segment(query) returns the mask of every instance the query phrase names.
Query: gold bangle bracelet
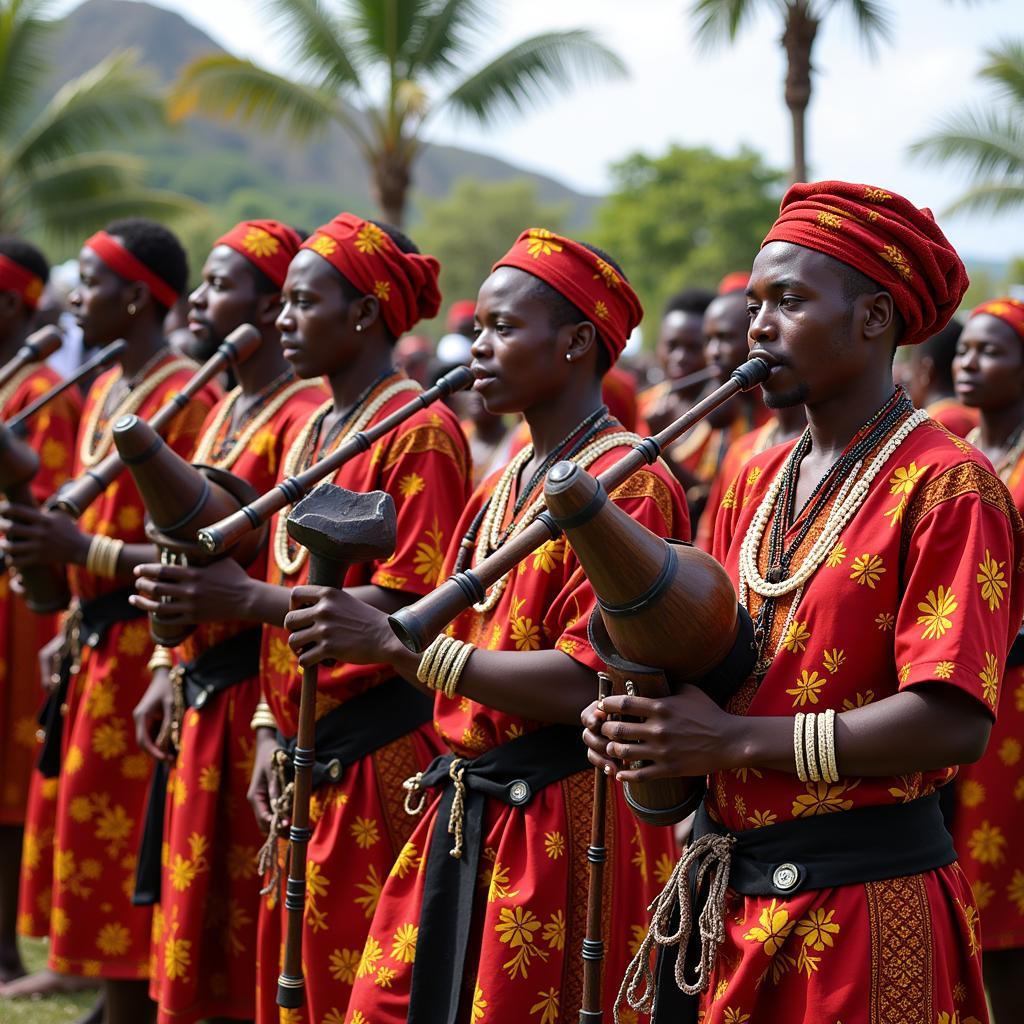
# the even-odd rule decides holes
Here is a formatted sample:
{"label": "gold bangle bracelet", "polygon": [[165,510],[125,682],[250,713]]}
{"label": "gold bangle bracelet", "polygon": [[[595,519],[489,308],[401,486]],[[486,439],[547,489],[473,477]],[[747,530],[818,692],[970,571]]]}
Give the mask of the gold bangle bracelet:
{"label": "gold bangle bracelet", "polygon": [[434,663],[440,650],[448,644],[452,638],[443,633],[431,643],[421,657],[417,670],[417,679],[428,687]]}
{"label": "gold bangle bracelet", "polygon": [[462,675],[470,657],[476,648],[471,644],[465,643],[459,652],[453,665],[444,683],[443,692],[446,697],[453,698],[457,690]]}
{"label": "gold bangle bracelet", "polygon": [[463,642],[453,639],[438,660],[432,681],[434,689],[445,692],[446,682],[454,667],[462,650],[466,646]]}
{"label": "gold bangle bracelet", "polygon": [[799,781],[806,783],[808,779],[804,751],[804,720],[807,716],[803,713],[797,713],[795,717],[794,730],[794,757],[797,774]]}
{"label": "gold bangle bracelet", "polygon": [[250,728],[254,732],[261,728],[270,728],[276,730],[277,724],[269,705],[264,701],[260,701],[255,708],[250,724]]}
{"label": "gold bangle bracelet", "polygon": [[834,731],[836,714],[834,709],[827,709],[819,718],[818,736],[819,750],[819,757],[825,781],[831,784],[839,781],[835,751]]}
{"label": "gold bangle bracelet", "polygon": [[816,739],[817,713],[808,713],[804,723],[805,733],[804,751],[807,761],[807,774],[811,782],[821,782],[821,777],[817,763],[816,746]]}
{"label": "gold bangle bracelet", "polygon": [[174,662],[170,649],[162,646],[156,646],[147,664],[147,671],[151,674],[158,668],[172,669]]}

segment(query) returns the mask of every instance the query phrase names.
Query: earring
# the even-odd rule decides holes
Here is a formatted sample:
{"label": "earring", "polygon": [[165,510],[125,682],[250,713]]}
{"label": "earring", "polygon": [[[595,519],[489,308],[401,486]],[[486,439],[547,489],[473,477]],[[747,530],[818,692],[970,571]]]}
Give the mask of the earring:
{"label": "earring", "polygon": [[357,323],[355,327],[356,332],[362,332],[363,328],[363,326],[362,325]]}
{"label": "earring", "polygon": [[137,312],[137,308],[135,303],[129,303],[127,307],[127,312],[129,316],[134,316]]}
{"label": "earring", "polygon": [[566,354],[565,358],[567,362],[571,362],[572,361],[572,357],[570,353],[566,353]]}

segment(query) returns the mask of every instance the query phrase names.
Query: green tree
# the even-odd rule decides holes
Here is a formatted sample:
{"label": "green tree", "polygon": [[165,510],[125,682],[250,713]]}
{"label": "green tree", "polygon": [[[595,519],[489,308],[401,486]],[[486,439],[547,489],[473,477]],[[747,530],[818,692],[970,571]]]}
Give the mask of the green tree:
{"label": "green tree", "polygon": [[735,157],[720,156],[706,148],[690,149],[673,146],[665,155],[654,158],[636,153],[612,168],[614,189],[598,210],[594,240],[620,261],[650,316],[657,317],[666,298],[682,286],[713,286],[728,272],[749,268],[764,236],[776,216],[784,175],[766,166],[757,154],[744,148]]}
{"label": "green tree", "polygon": [[195,209],[195,204],[175,194],[143,187],[144,164],[139,158],[98,148],[112,139],[161,123],[164,108],[157,94],[134,65],[134,57],[128,53],[115,54],[61,88],[40,110],[38,91],[46,73],[45,46],[54,23],[47,18],[50,6],[46,0],[0,0],[0,231],[33,234],[60,246],[76,241],[112,218],[129,214],[174,215]]}
{"label": "green tree", "polygon": [[972,185],[951,204],[950,210],[1002,212],[1024,206],[1024,40],[1014,40],[986,51],[986,61],[978,73],[979,77],[996,86],[998,102],[973,110],[966,110],[949,116],[933,134],[914,144],[910,152],[933,162],[953,163],[965,167],[973,179]]}
{"label": "green tree", "polygon": [[445,199],[422,201],[422,214],[416,226],[415,235],[422,250],[436,256],[441,264],[440,285],[446,304],[459,299],[475,299],[478,290],[494,262],[505,253],[523,229],[539,225],[559,232],[568,212],[568,204],[544,204],[537,199],[535,183],[527,180],[487,183],[465,177],[458,181]]}
{"label": "green tree", "polygon": [[402,226],[414,164],[425,143],[427,127],[443,112],[465,116],[487,125],[503,114],[520,112],[555,92],[565,91],[578,76],[595,77],[625,73],[620,59],[585,30],[542,33],[520,41],[483,66],[467,73],[465,68],[484,37],[490,4],[484,0],[341,0],[332,10],[324,0],[264,0],[264,5],[287,43],[298,76],[293,80],[229,54],[201,58],[185,69],[174,91],[172,112],[180,118],[196,110],[226,116],[238,115],[268,128],[284,123],[298,139],[335,122],[356,141],[367,164],[376,200],[386,221]]}
{"label": "green tree", "polygon": [[708,46],[735,39],[742,27],[762,9],[767,8],[780,12],[783,17],[783,31],[780,41],[786,55],[787,67],[784,90],[784,99],[791,116],[792,134],[792,181],[807,181],[806,140],[806,111],[812,95],[813,47],[823,18],[836,6],[845,6],[854,17],[859,35],[870,51],[890,36],[889,20],[881,4],[872,0],[694,0],[692,12],[697,21],[697,38]]}

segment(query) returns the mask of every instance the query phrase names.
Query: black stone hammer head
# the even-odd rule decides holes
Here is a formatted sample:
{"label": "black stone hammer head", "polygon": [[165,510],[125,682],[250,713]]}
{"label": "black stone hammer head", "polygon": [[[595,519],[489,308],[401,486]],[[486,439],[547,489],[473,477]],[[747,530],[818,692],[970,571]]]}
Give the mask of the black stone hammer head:
{"label": "black stone hammer head", "polygon": [[286,521],[289,536],[306,548],[316,558],[337,563],[351,564],[385,558],[393,552],[396,541],[396,511],[391,496],[381,491],[357,493],[324,482],[294,506]]}

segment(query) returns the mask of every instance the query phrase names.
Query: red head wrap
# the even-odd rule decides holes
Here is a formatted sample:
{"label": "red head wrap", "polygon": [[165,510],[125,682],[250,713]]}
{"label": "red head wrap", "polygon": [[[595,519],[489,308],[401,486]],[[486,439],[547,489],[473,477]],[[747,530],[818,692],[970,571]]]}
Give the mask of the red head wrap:
{"label": "red head wrap", "polygon": [[7,256],[0,254],[0,291],[10,291],[16,293],[20,298],[25,306],[32,310],[36,309],[44,287],[44,281],[30,270]]}
{"label": "red head wrap", "polygon": [[105,231],[99,231],[85,241],[84,245],[92,250],[115,273],[129,282],[137,281],[146,284],[155,299],[169,309],[175,305],[179,297],[176,290],[129,251],[119,242]]}
{"label": "red head wrap", "polygon": [[779,216],[762,244],[778,240],[793,243],[824,253],[854,268],[890,292],[906,326],[900,344],[917,344],[941,330],[953,315],[969,283],[963,263],[934,220],[931,210],[918,208],[901,196],[874,186],[836,181],[824,181],[792,185],[782,200]]}
{"label": "red head wrap", "polygon": [[475,308],[476,304],[474,300],[459,300],[451,304],[449,308],[446,322],[446,326],[449,333],[453,331],[464,321],[468,319],[472,320],[475,314]]}
{"label": "red head wrap", "polygon": [[325,259],[359,290],[378,297],[382,316],[391,333],[397,337],[411,329],[419,320],[436,316],[442,302],[438,286],[439,263],[433,256],[402,252],[385,232],[375,224],[348,213],[342,213],[318,229],[299,248],[312,250]]}
{"label": "red head wrap", "polygon": [[738,271],[727,274],[719,283],[717,291],[719,295],[729,294],[736,291],[744,291],[747,287],[749,282],[750,276],[749,272],[743,271]]}
{"label": "red head wrap", "polygon": [[522,270],[545,282],[580,310],[584,317],[593,323],[613,363],[622,352],[632,331],[642,319],[643,311],[640,301],[628,283],[616,269],[588,248],[570,239],[542,228],[530,228],[522,233],[508,252],[493,265],[492,271],[504,265]]}
{"label": "red head wrap", "polygon": [[247,220],[239,223],[215,241],[214,245],[225,245],[238,252],[278,287],[283,286],[289,264],[303,240],[293,228],[274,220]]}
{"label": "red head wrap", "polygon": [[1024,302],[1007,297],[986,301],[971,311],[969,319],[982,314],[987,314],[1001,319],[1016,332],[1022,342],[1024,342]]}

